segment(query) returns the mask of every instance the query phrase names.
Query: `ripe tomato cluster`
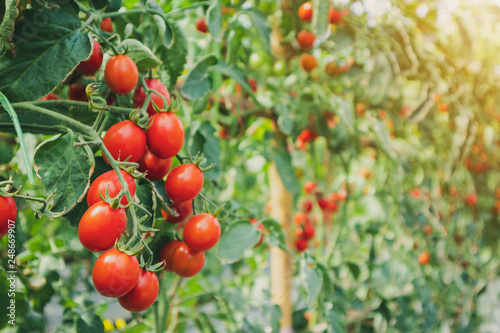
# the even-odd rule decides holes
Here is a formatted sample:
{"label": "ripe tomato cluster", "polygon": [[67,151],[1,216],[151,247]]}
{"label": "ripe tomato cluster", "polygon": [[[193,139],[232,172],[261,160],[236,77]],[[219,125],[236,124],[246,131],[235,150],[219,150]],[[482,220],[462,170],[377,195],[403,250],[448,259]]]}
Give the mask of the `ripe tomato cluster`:
{"label": "ripe tomato cluster", "polygon": [[294,222],[296,226],[295,233],[295,246],[298,252],[304,252],[308,247],[308,242],[314,238],[315,232],[315,227],[313,223],[310,215],[309,215],[312,209],[312,202],[307,199],[304,203],[303,212],[297,212],[294,216]]}
{"label": "ripe tomato cluster", "polygon": [[318,134],[308,129],[304,129],[299,135],[296,140],[295,144],[298,149],[305,150],[306,148],[306,144],[314,142],[314,141],[318,136]]}

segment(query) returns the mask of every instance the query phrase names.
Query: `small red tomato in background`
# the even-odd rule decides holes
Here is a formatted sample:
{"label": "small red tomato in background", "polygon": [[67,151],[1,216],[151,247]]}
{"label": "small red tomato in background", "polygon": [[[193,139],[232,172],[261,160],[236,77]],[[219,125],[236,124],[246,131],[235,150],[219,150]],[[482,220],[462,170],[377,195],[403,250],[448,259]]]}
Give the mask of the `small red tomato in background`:
{"label": "small red tomato in background", "polygon": [[312,224],[308,223],[304,225],[304,228],[303,235],[306,240],[309,240],[313,238],[315,234],[315,228]]}
{"label": "small red tomato in background", "polygon": [[190,201],[178,202],[174,202],[173,205],[175,209],[179,215],[178,217],[174,217],[168,214],[163,210],[161,210],[162,215],[166,220],[169,223],[175,224],[178,223],[185,221],[193,212],[193,206],[192,208],[193,203],[192,200],[188,200]]}
{"label": "small red tomato in background", "polygon": [[100,29],[107,32],[112,33],[113,31],[113,27],[112,23],[111,18],[107,17],[107,18],[102,19],[100,23]]}
{"label": "small red tomato in background", "polygon": [[172,201],[177,202],[188,201],[193,199],[200,193],[203,186],[204,180],[203,172],[199,168],[199,167],[193,164],[181,164],[170,171],[165,182],[165,191],[167,195]]}
{"label": "small red tomato in background", "polygon": [[305,213],[303,212],[298,212],[294,214],[294,223],[297,225],[301,225],[305,222],[307,217]]}
{"label": "small red tomato in background", "polygon": [[39,99],[40,101],[53,100],[59,100],[61,99],[58,95],[54,93],[51,93]]}
{"label": "small red tomato in background", "polygon": [[92,75],[98,71],[102,64],[103,60],[103,55],[101,46],[97,40],[93,38],[93,45],[92,52],[90,56],[87,60],[80,62],[78,66],[76,67],[76,71],[85,75]]}
{"label": "small red tomato in background", "polygon": [[[121,190],[122,186],[116,173],[113,169],[97,177],[92,183],[88,191],[87,196],[87,202],[89,207],[100,201],[102,201],[100,197],[99,193],[105,198],[106,189],[108,189],[109,197],[113,198],[117,196]],[[130,193],[133,197],[136,191],[136,187],[135,182],[132,176],[123,170],[120,171],[127,184]],[[127,196],[123,196],[120,202],[123,206],[128,204]]]}
{"label": "small red tomato in background", "polygon": [[[148,88],[156,91],[166,98],[167,106],[170,104],[171,97],[169,91],[161,81],[157,79],[146,79],[145,81]],[[152,117],[156,112],[153,106],[153,102],[159,109],[165,109],[164,99],[155,93],[151,93],[151,98],[146,111]],[[142,85],[138,85],[133,95],[133,104],[134,108],[142,107],[145,101],[146,97],[146,93]]]}
{"label": "small red tomato in background", "polygon": [[419,264],[421,265],[425,265],[429,263],[430,257],[429,252],[427,251],[423,251],[425,252],[420,253],[418,257]]}
{"label": "small red tomato in background", "polygon": [[312,47],[315,40],[315,36],[314,33],[309,32],[305,30],[301,30],[298,34],[297,37],[297,41],[301,49],[307,49]]}
{"label": "small red tomato in background", "polygon": [[126,229],[127,221],[125,210],[122,208],[115,209],[111,208],[109,204],[103,201],[99,201],[90,207],[83,215],[78,226],[78,234],[81,244],[88,250],[94,252],[100,252],[110,249],[121,236]]}
{"label": "small red tomato in background", "polygon": [[477,202],[478,199],[476,194],[475,193],[471,193],[467,195],[465,199],[466,204],[470,207],[472,207],[476,206]]}
{"label": "small red tomato in background", "polygon": [[415,188],[411,190],[410,193],[411,196],[416,199],[420,199],[421,197],[421,193],[422,195],[420,188]]}
{"label": "small red tomato in background", "polygon": [[156,181],[164,178],[170,170],[172,163],[172,159],[170,158],[165,159],[161,159],[157,157],[153,154],[146,148],[144,154],[138,162],[139,166],[138,170],[146,173],[146,178],[153,181]]}
{"label": "small red tomato in background", "polygon": [[85,93],[86,86],[81,84],[73,84],[69,86],[68,91],[68,99],[71,100],[77,101],[88,102],[88,98],[86,92]]}
{"label": "small red tomato in background", "polygon": [[185,242],[190,249],[199,252],[207,251],[215,246],[220,238],[221,232],[220,224],[216,217],[207,213],[200,213],[192,217],[186,222],[183,233]]}
{"label": "small red tomato in background", "polygon": [[295,246],[298,252],[304,252],[308,247],[308,243],[306,239],[300,238],[295,240]]}
{"label": "small red tomato in background", "polygon": [[207,33],[208,31],[208,30],[205,19],[203,18],[199,18],[196,23],[196,28],[199,32],[203,33]]}
{"label": "small red tomato in background", "polygon": [[315,68],[317,67],[317,61],[315,57],[311,54],[305,53],[303,53],[300,58],[300,63],[302,67],[305,71],[310,72]]}
{"label": "small red tomato in background", "polygon": [[307,194],[312,194],[315,189],[316,189],[317,185],[315,182],[311,181],[306,181],[304,185],[304,192]]}
{"label": "small red tomato in background", "polygon": [[181,149],[183,145],[185,136],[184,128],[180,119],[174,113],[166,112],[154,114],[151,118],[149,127],[146,131],[147,146],[154,155],[161,159],[170,158],[176,155]]}
{"label": "small red tomato in background", "polygon": [[132,290],[123,296],[118,297],[118,301],[123,308],[131,312],[140,312],[144,311],[154,304],[159,292],[159,284],[157,276],[154,272],[141,270],[137,283]]}
{"label": "small red tomato in background", "polygon": [[114,298],[123,296],[132,290],[137,283],[139,278],[141,269],[137,258],[129,255],[114,248],[113,248],[101,254],[94,264],[92,272],[92,278],[94,286],[99,293],[104,296]]}
{"label": "small red tomato in background", "polygon": [[308,2],[305,2],[300,6],[298,10],[298,14],[299,18],[305,21],[311,21],[313,12],[312,5],[311,1],[306,1]]}
{"label": "small red tomato in background", "polygon": [[[115,160],[124,161],[128,159],[129,162],[138,162],[144,154],[146,147],[146,135],[142,129],[131,121],[129,119],[115,124],[108,129],[103,139],[104,144]],[[108,162],[105,156],[103,155],[106,162]]]}
{"label": "small red tomato in background", "polygon": [[432,235],[432,231],[433,231],[431,226],[429,225],[425,225],[424,230],[425,234],[428,236]]}
{"label": "small red tomato in background", "polygon": [[112,56],[107,62],[104,73],[105,82],[112,91],[118,94],[126,94],[132,91],[136,87],[139,76],[138,68],[134,62],[129,56],[122,54]]}
{"label": "small red tomato in background", "polygon": [[17,205],[12,197],[6,197],[0,196],[0,238],[4,237],[9,232],[9,226],[12,227],[16,220],[17,216]]}
{"label": "small red tomato in background", "polygon": [[306,199],[306,200],[303,201],[302,206],[303,211],[307,213],[312,211],[313,207],[313,204],[311,200]]}
{"label": "small red tomato in background", "polygon": [[[252,78],[248,78],[247,82],[250,84],[252,92],[255,93],[257,92],[258,88],[258,84],[256,80]],[[235,86],[235,90],[237,93],[241,93],[242,92],[242,88],[240,84],[236,84]],[[249,94],[245,95],[248,96],[248,95]]]}
{"label": "small red tomato in background", "polygon": [[334,8],[331,8],[329,12],[329,20],[330,24],[337,24],[341,22],[342,20],[342,12],[341,12]]}

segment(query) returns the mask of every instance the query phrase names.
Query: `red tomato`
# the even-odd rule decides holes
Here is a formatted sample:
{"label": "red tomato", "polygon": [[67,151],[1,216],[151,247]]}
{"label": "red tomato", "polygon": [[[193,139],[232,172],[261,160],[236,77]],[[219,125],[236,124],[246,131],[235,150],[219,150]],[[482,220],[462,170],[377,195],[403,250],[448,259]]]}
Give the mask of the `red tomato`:
{"label": "red tomato", "polygon": [[[87,202],[90,208],[97,202],[102,201],[99,195],[100,192],[104,198],[107,187],[111,198],[116,197],[122,189],[122,185],[121,185],[117,175],[114,170],[110,170],[96,178],[92,183],[88,191],[87,196]],[[121,169],[120,171],[128,186],[131,195],[134,196],[136,191],[136,187],[135,182],[131,175]],[[120,202],[123,205],[129,204],[126,196],[123,196]]]}
{"label": "red tomato", "polygon": [[298,252],[303,252],[308,248],[308,244],[306,239],[300,238],[302,239],[299,239],[295,240],[295,246]]}
{"label": "red tomato", "polygon": [[132,91],[137,85],[139,75],[137,66],[129,56],[122,54],[112,56],[107,62],[104,73],[105,82],[112,91],[118,94],[126,94]]}
{"label": "red tomato", "polygon": [[200,213],[190,218],[185,224],[183,233],[185,242],[191,250],[200,252],[208,250],[215,246],[220,238],[221,232],[221,228],[218,219],[209,213]]}
{"label": "red tomato", "polygon": [[13,227],[13,223],[14,224],[17,217],[17,205],[12,197],[4,197],[0,196],[0,238],[4,237],[8,233],[9,225]]}
{"label": "red tomato", "polygon": [[425,225],[424,230],[426,235],[428,235],[428,236],[432,235],[432,231],[433,231],[431,226],[429,225]]}
{"label": "red tomato", "polygon": [[315,182],[311,181],[306,181],[304,185],[304,192],[307,194],[311,194],[316,189],[317,185]]}
{"label": "red tomato", "polygon": [[88,102],[88,98],[86,92],[85,93],[86,86],[81,84],[73,84],[69,86],[68,91],[68,99],[71,100],[77,101]]}
{"label": "red tomato", "polygon": [[195,164],[181,164],[170,171],[165,182],[165,191],[167,195],[172,201],[177,202],[188,201],[194,199],[201,191],[204,181],[203,173]]}
{"label": "red tomato", "polygon": [[420,199],[421,197],[421,193],[422,195],[420,188],[415,188],[411,190],[410,193],[411,196],[416,199]]}
{"label": "red tomato", "polygon": [[[145,81],[148,88],[156,91],[166,98],[167,106],[170,104],[171,97],[166,87],[160,80],[156,79],[146,79]],[[163,98],[155,93],[151,93],[151,98],[146,111],[152,117],[156,112],[153,106],[153,102],[159,109],[164,109],[165,107]],[[142,107],[145,101],[146,97],[146,93],[142,85],[138,85],[133,95],[133,104],[134,108]]]}
{"label": "red tomato", "polygon": [[337,24],[341,22],[342,20],[342,13],[334,8],[331,8],[329,12],[329,20],[330,24]]}
{"label": "red tomato", "polygon": [[167,272],[174,272],[173,268],[172,267],[172,261],[173,255],[175,251],[183,242],[175,240],[173,240],[164,245],[161,249],[159,253],[159,261],[165,261],[165,265],[163,269]]}
{"label": "red tomato", "polygon": [[430,257],[429,252],[427,251],[420,253],[419,257],[418,255],[418,260],[420,264],[421,265],[425,265],[429,263]]}
{"label": "red tomato", "polygon": [[152,153],[159,158],[165,159],[166,158],[170,158],[176,155],[181,149],[184,142],[185,135],[184,132],[184,128],[180,119],[175,114],[163,112],[162,113],[158,113],[152,116],[150,122],[150,126],[146,131],[147,146]]}
{"label": "red tomato", "polygon": [[[142,129],[129,120],[125,120],[115,124],[108,129],[103,139],[104,144],[111,154],[113,158],[120,161],[124,161],[128,159],[129,162],[138,162],[145,153],[146,145],[146,135]],[[107,159],[103,156],[107,163]]]}
{"label": "red tomato", "polygon": [[298,14],[299,18],[305,21],[311,21],[313,12],[312,5],[311,1],[307,1],[300,6],[298,10]]}
{"label": "red tomato", "polygon": [[305,213],[303,212],[298,212],[294,214],[294,222],[296,225],[300,225],[305,221],[307,217]]}
{"label": "red tomato", "polygon": [[107,17],[107,18],[102,19],[100,23],[100,29],[107,32],[112,33],[113,31],[113,27],[112,23],[111,18]]}
{"label": "red tomato", "polygon": [[136,257],[132,257],[125,253],[112,248],[101,254],[94,264],[92,274],[92,280],[97,291],[104,296],[114,298],[123,296],[132,290],[137,283],[139,278],[141,269],[138,261]]}
{"label": "red tomato", "polygon": [[171,266],[174,272],[178,275],[182,277],[191,277],[197,274],[202,270],[205,260],[205,256],[204,252],[196,252],[191,249],[183,242],[181,242],[174,252],[171,259]]}
{"label": "red tomato", "polygon": [[315,233],[315,228],[311,223],[310,225],[309,223],[305,225],[303,234],[305,239],[308,240],[312,239],[314,237]]}
{"label": "red tomato", "polygon": [[80,221],[78,228],[78,234],[81,244],[90,251],[95,252],[100,252],[110,249],[121,236],[126,229],[127,221],[125,210],[123,208],[113,209],[106,202],[100,201],[93,205],[85,212]]}
{"label": "red tomato", "polygon": [[203,33],[207,33],[208,31],[208,30],[205,19],[203,18],[199,18],[196,23],[196,28],[199,32]]}
{"label": "red tomato", "polygon": [[103,56],[102,49],[100,45],[96,39],[93,39],[93,48],[92,53],[88,59],[79,63],[75,70],[80,73],[87,75],[91,75],[97,72],[101,66],[103,61]]}
{"label": "red tomato", "polygon": [[188,200],[190,201],[178,202],[174,202],[174,207],[179,214],[179,216],[178,217],[174,217],[168,214],[163,210],[161,210],[162,215],[166,220],[169,223],[175,224],[178,223],[183,222],[193,213],[192,200]]}
{"label": "red tomato", "polygon": [[313,207],[313,204],[311,200],[306,199],[306,200],[303,201],[303,211],[307,213],[312,211]]}
{"label": "red tomato", "polygon": [[468,206],[473,207],[477,204],[477,199],[478,201],[477,195],[475,193],[471,193],[466,196],[465,201]]}
{"label": "red tomato", "polygon": [[311,54],[305,53],[303,53],[300,58],[300,63],[302,67],[305,71],[310,72],[315,68],[317,67],[317,61],[315,57]]}
{"label": "red tomato", "polygon": [[39,99],[39,101],[54,100],[59,100],[61,99],[58,95],[54,93],[51,93]]}
{"label": "red tomato", "polygon": [[159,180],[165,177],[170,170],[172,163],[172,158],[162,159],[159,158],[154,155],[146,148],[144,154],[138,162],[139,166],[138,170],[146,173],[146,178],[150,180],[155,181]]}
{"label": "red tomato", "polygon": [[312,47],[315,40],[315,36],[314,33],[309,32],[305,30],[301,30],[298,34],[297,37],[297,41],[301,49],[307,49]]}
{"label": "red tomato", "polygon": [[158,295],[159,291],[159,284],[157,276],[154,272],[141,270],[139,278],[136,284],[132,290],[123,296],[119,297],[118,300],[121,306],[128,311],[133,312],[140,312],[144,311],[150,307],[155,301]]}

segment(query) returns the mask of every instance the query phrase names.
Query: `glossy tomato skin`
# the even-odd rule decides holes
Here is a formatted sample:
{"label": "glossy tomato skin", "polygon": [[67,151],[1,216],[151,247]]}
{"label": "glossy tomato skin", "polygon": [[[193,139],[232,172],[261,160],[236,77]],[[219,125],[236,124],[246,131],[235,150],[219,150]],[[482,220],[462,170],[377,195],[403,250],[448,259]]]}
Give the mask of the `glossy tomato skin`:
{"label": "glossy tomato skin", "polygon": [[185,278],[193,276],[197,274],[202,270],[205,260],[205,256],[204,252],[196,252],[191,249],[187,246],[185,242],[181,242],[181,243],[175,250],[172,256],[172,260],[171,265],[173,272],[180,276]]}
{"label": "glossy tomato skin", "polygon": [[114,92],[118,94],[126,94],[132,91],[137,85],[139,74],[137,66],[129,56],[121,54],[112,56],[107,62],[104,73],[105,81],[109,88]]}
{"label": "glossy tomato skin", "polygon": [[138,170],[142,172],[146,172],[146,178],[150,180],[155,181],[159,180],[165,177],[170,170],[172,163],[172,158],[164,159],[160,159],[154,155],[146,148],[144,154],[138,162],[139,166]]}
{"label": "glossy tomato skin", "polygon": [[0,238],[4,237],[8,233],[9,227],[12,223],[11,221],[15,222],[17,215],[17,205],[12,197],[6,197],[0,196]]}
{"label": "glossy tomato skin", "polygon": [[126,229],[127,221],[125,210],[122,208],[112,209],[108,203],[100,201],[93,205],[85,212],[80,221],[78,228],[78,234],[81,244],[88,250],[94,252],[101,252],[110,249],[121,236]]}
{"label": "glossy tomato skin", "polygon": [[220,224],[216,217],[210,214],[205,213],[201,213],[193,216],[187,221],[184,227],[184,241],[190,249],[200,252],[208,250],[215,246],[220,238],[221,232]]}
{"label": "glossy tomato skin", "polygon": [[[119,179],[114,170],[111,170],[97,177],[92,183],[88,191],[87,196],[87,202],[89,207],[100,201],[102,201],[99,195],[99,192],[105,198],[106,189],[109,188],[109,194],[111,198],[116,197],[122,188]],[[134,196],[136,191],[136,187],[135,182],[131,175],[123,170],[120,171],[127,184],[132,197]],[[129,204],[126,196],[123,196],[120,202],[123,205]]]}
{"label": "glossy tomato skin", "polygon": [[114,298],[123,296],[132,290],[138,281],[141,269],[138,261],[136,257],[132,257],[125,253],[112,248],[101,254],[94,264],[92,275],[94,286],[98,292],[104,296]]}
{"label": "glossy tomato skin", "polygon": [[342,20],[342,12],[341,12],[334,8],[331,8],[329,12],[329,20],[330,24],[337,24],[341,22]]}
{"label": "glossy tomato skin", "polygon": [[308,1],[304,3],[299,7],[298,14],[299,18],[305,21],[311,21],[313,12],[312,5],[311,1]]}
{"label": "glossy tomato skin", "polygon": [[160,112],[162,113],[157,113],[151,117],[150,126],[146,131],[147,146],[152,153],[159,158],[164,159],[173,157],[180,151],[183,145],[185,136],[184,128],[180,119],[175,114],[168,112]]}
{"label": "glossy tomato skin", "polygon": [[144,311],[154,304],[159,292],[159,284],[158,279],[155,273],[149,271],[145,271],[141,270],[139,278],[137,283],[132,290],[123,296],[119,297],[118,300],[121,306],[125,309],[131,312],[140,312]]}
{"label": "glossy tomato skin", "polygon": [[107,32],[112,33],[113,31],[113,27],[112,23],[111,18],[107,17],[107,18],[102,19],[100,23],[100,29]]}
{"label": "glossy tomato skin", "polygon": [[[171,97],[169,92],[165,86],[160,80],[156,79],[146,79],[145,81],[148,88],[156,91],[166,98],[167,106],[170,104]],[[164,109],[165,107],[163,98],[156,94],[152,92],[150,101],[146,110],[149,115],[152,116],[157,113],[156,112],[153,106],[153,102],[159,109]],[[142,107],[145,101],[146,97],[146,93],[142,85],[138,85],[133,95],[133,104],[134,108]]]}
{"label": "glossy tomato skin", "polygon": [[68,91],[68,99],[71,100],[77,101],[88,102],[88,98],[86,92],[85,93],[86,86],[81,84],[73,84],[69,86]]}
{"label": "glossy tomato skin", "polygon": [[161,249],[159,253],[159,261],[165,261],[164,271],[168,272],[173,272],[172,263],[172,261],[173,255],[175,251],[183,242],[175,240],[173,240],[164,245]]}
{"label": "glossy tomato skin", "polygon": [[163,210],[161,210],[162,215],[166,220],[168,223],[175,224],[183,222],[193,213],[192,200],[188,200],[190,201],[178,202],[174,202],[174,207],[177,212],[179,215],[178,217],[174,217],[168,214]]}
{"label": "glossy tomato skin", "polygon": [[207,33],[208,31],[208,30],[205,19],[203,18],[199,18],[196,23],[196,28],[199,32],[203,33]]}
{"label": "glossy tomato skin", "polygon": [[81,62],[79,64],[76,68],[76,71],[85,75],[92,75],[98,71],[102,64],[103,60],[103,56],[102,49],[99,43],[96,39],[93,39],[93,46],[92,53],[89,59]]}
{"label": "glossy tomato skin", "polygon": [[128,162],[138,162],[144,154],[146,147],[146,135],[142,129],[129,120],[125,120],[115,124],[108,129],[103,139],[104,144],[114,158],[120,161],[124,161],[128,158]]}
{"label": "glossy tomato skin", "polygon": [[170,171],[165,182],[165,190],[167,195],[172,201],[177,202],[188,201],[194,199],[201,191],[204,181],[203,173],[195,164],[181,164]]}
{"label": "glossy tomato skin", "polygon": [[297,41],[301,49],[307,49],[312,47],[315,40],[315,35],[312,33],[305,30],[302,30],[298,33],[297,37]]}

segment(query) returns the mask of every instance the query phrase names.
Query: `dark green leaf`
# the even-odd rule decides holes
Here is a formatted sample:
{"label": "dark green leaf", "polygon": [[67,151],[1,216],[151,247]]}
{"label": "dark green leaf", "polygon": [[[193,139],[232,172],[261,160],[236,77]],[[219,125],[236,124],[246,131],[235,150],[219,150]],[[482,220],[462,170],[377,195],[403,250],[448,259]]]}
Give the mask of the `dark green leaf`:
{"label": "dark green leaf", "polygon": [[330,332],[333,333],[343,333],[346,331],[339,312],[335,310],[333,303],[332,305],[332,309],[330,309],[328,314],[329,316],[329,324]]}
{"label": "dark green leaf", "polygon": [[215,41],[220,41],[221,36],[222,32],[222,17],[221,8],[220,4],[217,2],[212,5],[208,9],[206,14],[206,18],[208,23],[208,30],[210,34]]}
{"label": "dark green leaf", "polygon": [[219,158],[221,153],[218,138],[214,134],[215,130],[209,121],[204,121],[199,127],[195,127],[196,131],[191,134],[191,144],[189,148],[190,154],[194,156],[199,152],[203,153],[206,160],[207,165],[214,164],[216,165],[213,168],[207,172],[204,173],[204,177],[208,179],[217,180],[220,171]]}
{"label": "dark green leaf", "polygon": [[256,228],[248,221],[239,221],[229,226],[228,230],[224,233],[219,242],[216,255],[218,259],[224,263],[229,263],[234,262],[240,259],[245,251],[255,245],[259,241],[260,234]]}
{"label": "dark green leaf", "polygon": [[323,276],[320,270],[316,265],[314,260],[312,257],[308,257],[301,262],[301,266],[303,277],[305,281],[305,287],[307,295],[307,304],[308,308],[311,308],[318,297],[321,290],[322,285],[323,281]]}
{"label": "dark green leaf", "polygon": [[349,269],[353,275],[356,280],[359,278],[361,271],[358,265],[354,263],[350,262],[348,262],[347,265]]}
{"label": "dark green leaf", "polygon": [[209,68],[217,63],[217,59],[215,55],[209,54],[198,61],[194,66],[187,76],[183,86],[181,90],[181,94],[186,98],[190,100],[196,99],[202,97],[207,93],[212,90],[212,80],[207,74]]}
{"label": "dark green leaf", "polygon": [[298,179],[296,174],[292,166],[291,156],[289,152],[285,148],[281,149],[273,149],[272,155],[277,168],[278,172],[285,187],[288,191],[292,193],[296,193],[300,192],[300,187]]}
{"label": "dark green leaf", "polygon": [[104,325],[102,319],[98,315],[94,314],[85,314],[76,320],[75,324],[76,332],[81,333],[104,333]]}
{"label": "dark green leaf", "polygon": [[262,220],[262,225],[265,227],[269,234],[269,242],[268,242],[270,246],[279,246],[283,248],[286,248],[286,240],[284,232],[281,226],[276,220],[268,219],[263,221]]}
{"label": "dark green leaf", "polygon": [[[11,102],[32,101],[39,99],[54,89],[77,65],[82,60],[88,58],[91,51],[91,43],[88,35],[84,34],[80,31],[80,21],[78,17],[78,6],[72,1],[61,1],[60,6],[42,7],[36,2],[33,9],[23,11],[23,19],[19,21],[16,27],[12,41],[15,46],[15,57],[9,52],[3,52],[0,56],[0,89],[8,98]],[[34,22],[39,22],[35,26]]]}
{"label": "dark green leaf", "polygon": [[270,35],[271,37],[271,28],[267,20],[267,16],[257,10],[252,8],[243,12],[249,15],[253,23],[256,27],[260,33],[263,39],[266,52],[270,52],[271,50]]}
{"label": "dark green leaf", "polygon": [[86,190],[89,185],[91,175],[94,169],[94,164],[93,155],[83,146],[74,147],[75,139],[73,132],[69,132],[64,135],[57,135],[43,142],[36,148],[34,159],[36,173],[43,183],[47,193],[55,193],[53,200],[54,204],[52,210],[57,212],[66,211],[70,211],[77,203],[84,199]]}
{"label": "dark green leaf", "polygon": [[169,75],[169,87],[174,86],[177,82],[177,78],[181,75],[187,60],[187,41],[185,36],[183,32],[180,28],[176,23],[171,23],[171,25],[173,36],[173,42],[171,46],[172,47],[162,46],[158,48],[157,53],[160,58],[163,62],[163,65],[167,71]]}
{"label": "dark green leaf", "polygon": [[135,39],[125,39],[121,44],[127,51],[127,55],[129,55],[136,64],[139,70],[139,71],[143,72],[157,67],[162,64],[162,63],[149,48],[139,41]]}

